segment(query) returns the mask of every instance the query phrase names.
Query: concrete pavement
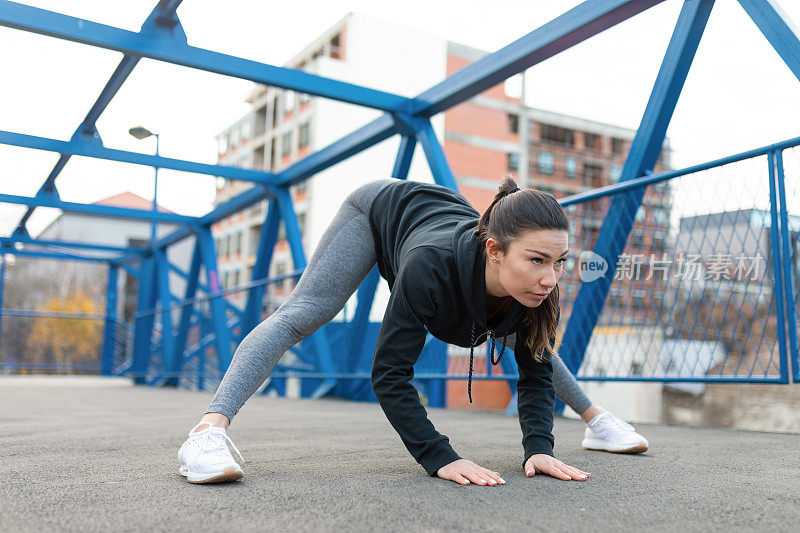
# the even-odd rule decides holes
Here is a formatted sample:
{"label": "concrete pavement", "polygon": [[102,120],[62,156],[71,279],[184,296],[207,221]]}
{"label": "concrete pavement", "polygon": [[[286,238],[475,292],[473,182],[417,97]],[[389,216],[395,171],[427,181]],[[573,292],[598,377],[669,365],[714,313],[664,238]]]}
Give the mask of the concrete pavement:
{"label": "concrete pavement", "polygon": [[587,482],[565,482],[541,475],[528,480],[522,471],[521,433],[517,419],[495,414],[431,409],[429,417],[462,456],[501,473],[508,484],[496,487],[464,486],[427,476],[406,450],[377,404],[254,397],[241,409],[228,433],[246,458],[244,480],[226,485],[191,485],[178,474],[177,450],[210,401],[213,393],[133,387],[129,381],[98,378],[0,378],[0,405],[6,406],[0,424],[0,469],[0,531],[315,531],[589,531],[706,531],[711,530],[800,531],[800,435],[672,426],[636,425],[652,444],[649,453],[632,457],[581,450],[583,423],[558,417],[555,427],[556,457],[593,474]]}

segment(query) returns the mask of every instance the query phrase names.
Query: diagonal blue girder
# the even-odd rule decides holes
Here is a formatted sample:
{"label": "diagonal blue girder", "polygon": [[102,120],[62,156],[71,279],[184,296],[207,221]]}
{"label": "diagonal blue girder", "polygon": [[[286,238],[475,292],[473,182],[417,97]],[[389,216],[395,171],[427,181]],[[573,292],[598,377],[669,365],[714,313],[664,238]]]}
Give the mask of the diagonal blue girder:
{"label": "diagonal blue girder", "polygon": [[[687,0],[683,6],[644,113],[621,174],[620,182],[637,178],[652,170],[659,156],[669,123],[714,3],[713,0]],[[644,196],[645,188],[637,188],[614,196],[596,242],[594,252],[605,260],[608,266],[603,277],[591,282],[581,284],[564,335],[568,341],[563,343],[560,349],[561,355],[570,370],[575,374],[581,364],[592,333],[596,325],[616,270],[617,260],[624,247],[633,224],[635,213],[638,209]]]}
{"label": "diagonal blue girder", "polygon": [[774,0],[739,0],[740,4],[798,80],[800,80],[800,33]]}
{"label": "diagonal blue girder", "polygon": [[411,114],[428,117],[441,112],[469,99],[519,73],[609,28],[638,14],[663,1],[659,0],[590,0],[584,2],[505,47],[465,67],[438,84],[417,96]]}

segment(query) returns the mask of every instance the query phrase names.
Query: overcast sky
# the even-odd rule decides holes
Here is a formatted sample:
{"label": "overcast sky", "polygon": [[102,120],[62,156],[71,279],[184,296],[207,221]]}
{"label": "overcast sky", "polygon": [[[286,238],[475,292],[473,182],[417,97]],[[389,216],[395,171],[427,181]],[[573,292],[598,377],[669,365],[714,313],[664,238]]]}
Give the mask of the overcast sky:
{"label": "overcast sky", "polygon": [[[493,52],[580,3],[566,0],[422,1],[389,2],[335,0],[290,2],[185,0],[178,13],[191,45],[280,66],[309,42],[352,10]],[[673,150],[673,166],[678,168],[800,135],[800,85],[735,0],[717,0],[668,132]],[[669,0],[529,70],[528,105],[636,129],[638,125],[682,3],[678,0]],[[126,133],[131,126],[142,125],[161,134],[161,155],[208,163],[216,162],[216,134],[249,110],[245,100],[252,83],[143,59],[97,123],[106,147],[153,153],[154,140],[136,141]],[[0,129],[68,141],[118,63],[122,54],[0,27],[0,73]],[[64,201],[90,202],[127,190],[152,199],[152,168],[73,157],[56,182]],[[130,30],[137,31],[157,0],[41,0],[22,3]],[[34,195],[59,157],[54,153],[0,146],[0,193]],[[214,193],[213,179],[174,171],[160,171],[159,203],[182,214],[199,215],[209,211]],[[23,207],[0,203],[0,234],[8,235],[24,211]],[[58,211],[38,208],[28,227],[34,236]],[[790,195],[798,193],[798,153],[787,154]],[[800,22],[800,2],[784,0],[779,2],[796,25]],[[741,168],[731,174],[747,180],[749,172]],[[725,190],[726,194],[742,197],[744,190]]]}

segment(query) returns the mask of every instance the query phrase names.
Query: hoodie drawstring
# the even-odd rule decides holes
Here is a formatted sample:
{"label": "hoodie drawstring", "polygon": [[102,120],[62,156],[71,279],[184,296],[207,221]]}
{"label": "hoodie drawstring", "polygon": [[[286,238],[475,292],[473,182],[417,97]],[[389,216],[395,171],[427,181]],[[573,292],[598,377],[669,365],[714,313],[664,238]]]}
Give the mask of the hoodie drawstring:
{"label": "hoodie drawstring", "polygon": [[[473,370],[474,347],[476,338],[476,324],[473,320],[471,330],[470,353],[468,385],[468,394],[469,402],[472,403],[471,390],[471,385]],[[502,349],[496,360],[494,359],[495,341],[494,333],[490,330],[488,331],[491,341],[490,359],[493,366],[495,366],[499,364],[505,349],[507,340],[507,334],[504,336]]]}

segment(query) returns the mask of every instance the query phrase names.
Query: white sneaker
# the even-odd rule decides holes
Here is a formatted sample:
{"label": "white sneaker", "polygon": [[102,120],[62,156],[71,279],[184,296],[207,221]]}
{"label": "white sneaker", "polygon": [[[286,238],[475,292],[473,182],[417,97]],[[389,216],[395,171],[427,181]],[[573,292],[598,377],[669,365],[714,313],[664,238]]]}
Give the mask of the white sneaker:
{"label": "white sneaker", "polygon": [[634,427],[618,418],[608,411],[604,411],[589,422],[582,445],[585,449],[605,451],[619,453],[641,453],[648,450],[649,444],[645,437],[636,432]]}
{"label": "white sneaker", "polygon": [[[213,427],[211,422],[200,422],[190,431],[189,436],[177,452],[181,465],[179,473],[193,483],[214,483],[234,481],[243,478],[242,468],[237,464],[226,445],[226,441],[230,443],[244,463],[243,457],[230,438],[223,427]],[[206,429],[196,432],[197,428],[205,424],[210,425]]]}

